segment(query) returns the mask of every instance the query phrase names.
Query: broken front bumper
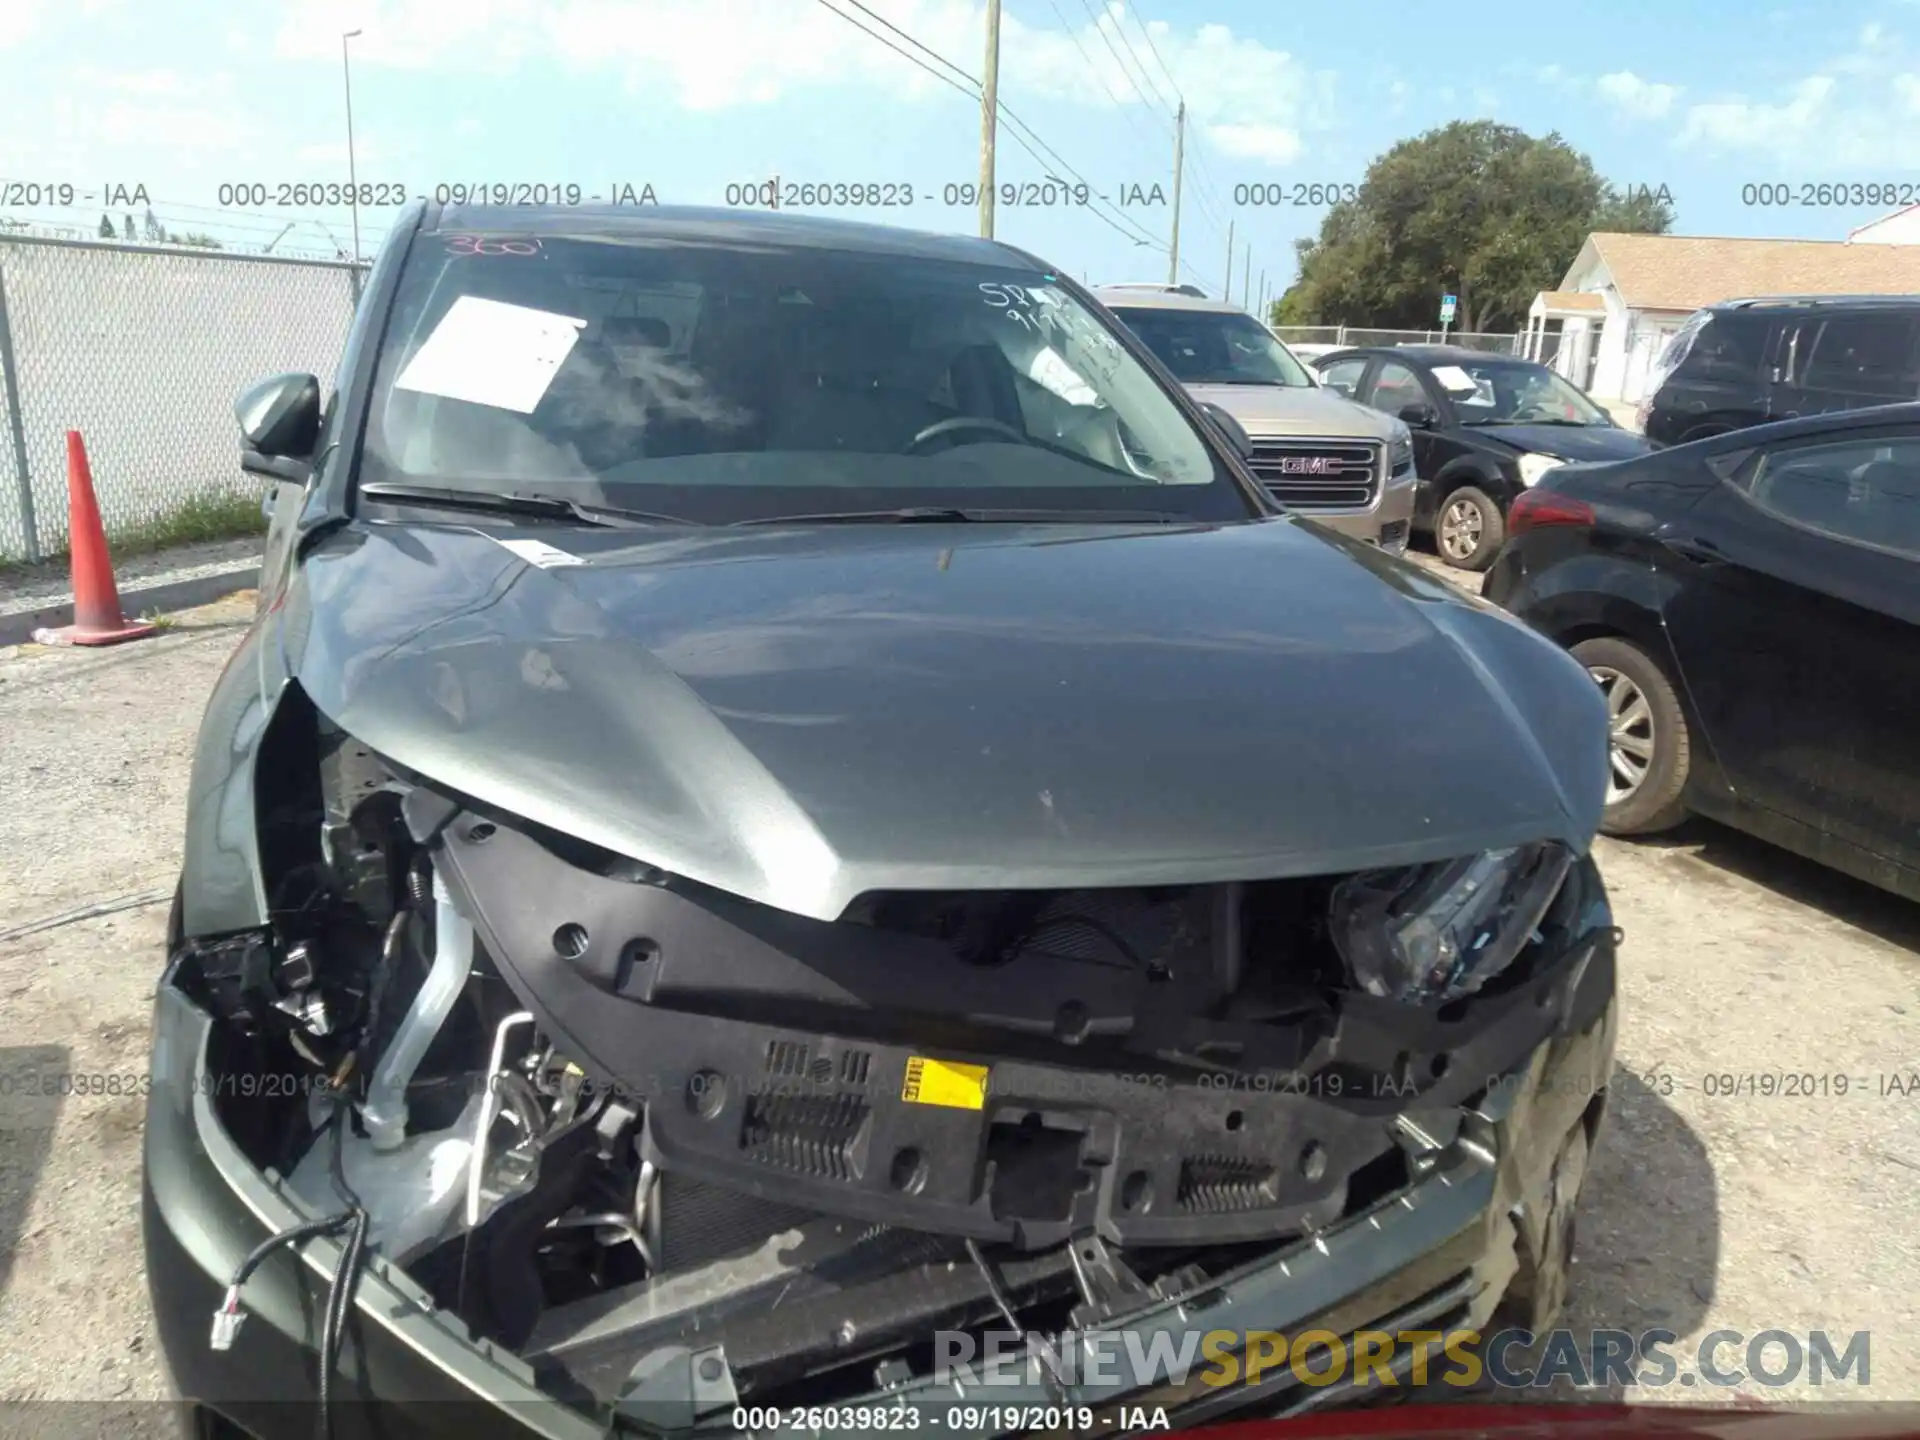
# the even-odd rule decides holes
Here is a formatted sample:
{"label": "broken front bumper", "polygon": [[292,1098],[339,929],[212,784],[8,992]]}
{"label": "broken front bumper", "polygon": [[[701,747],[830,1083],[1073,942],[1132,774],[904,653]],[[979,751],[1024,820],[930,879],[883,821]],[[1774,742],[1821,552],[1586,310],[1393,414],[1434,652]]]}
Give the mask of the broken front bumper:
{"label": "broken front bumper", "polygon": [[[1247,1335],[1323,1332],[1350,1340],[1360,1332],[1485,1330],[1499,1308],[1518,1326],[1540,1330],[1554,1323],[1561,1305],[1573,1212],[1605,1113],[1617,1018],[1610,956],[1601,1000],[1588,1022],[1551,1040],[1460,1115],[1457,1134],[1419,1154],[1415,1183],[1379,1205],[1290,1248],[1184,1292],[1131,1301],[1088,1331],[1076,1366],[1072,1336],[1050,1352],[1066,1364],[1027,1360],[957,1366],[825,1406],[825,1426],[864,1408],[920,1412],[930,1430],[982,1439],[1021,1432],[1015,1418],[1092,1409],[1097,1434],[1124,1434],[1158,1408],[1177,1429],[1249,1413],[1283,1417],[1355,1399],[1353,1381],[1306,1384],[1284,1360],[1255,1366],[1208,1364],[1237,1354]],[[655,1356],[646,1381],[630,1392],[621,1411],[652,1430],[724,1426],[740,1404],[723,1339],[710,1347]],[[822,1419],[788,1408],[788,1423],[757,1434],[816,1435]],[[1415,1351],[1396,1346],[1389,1368],[1397,1383],[1407,1384]],[[1153,1360],[1180,1354],[1184,1345],[1192,1363],[1152,1368]],[[1087,1260],[1105,1259],[1104,1247],[1094,1246]],[[1221,1349],[1223,1332],[1236,1337],[1232,1349]]]}
{"label": "broken front bumper", "polygon": [[[1417,1178],[1405,1191],[1302,1242],[1198,1288],[1118,1309],[1099,1327],[1109,1335],[1136,1335],[1136,1353],[1153,1355],[1152,1336],[1214,1331],[1393,1330],[1483,1326],[1510,1290],[1527,1289],[1542,1306],[1554,1303],[1553,1271],[1579,1187],[1581,1163],[1602,1119],[1616,1024],[1612,946],[1587,966],[1553,1036],[1472,1104],[1459,1108],[1451,1136],[1410,1134]],[[251,1319],[231,1352],[209,1350],[206,1322],[238,1260],[271,1232],[313,1217],[281,1178],[254,1169],[216,1117],[205,1059],[210,1017],[164,981],[156,1009],[143,1193],[147,1271],[163,1352],[183,1396],[242,1423],[257,1437],[310,1436],[320,1310],[340,1246],[324,1237],[266,1264],[248,1288]],[[374,1256],[362,1278],[337,1387],[340,1435],[529,1434],[563,1440],[729,1426],[736,1397],[723,1340],[710,1350],[661,1353],[612,1420],[596,1420],[544,1393],[525,1362],[472,1336],[398,1269]],[[845,1404],[931,1409],[943,1434],[993,1436],[1022,1406],[1161,1406],[1182,1426],[1249,1407],[1268,1414],[1338,1402],[1342,1386],[1301,1387],[1286,1367],[1271,1368],[1257,1385],[1210,1388],[1203,1379],[1132,1373],[1064,1385],[1036,1373],[1008,1386],[961,1374],[912,1380]]]}

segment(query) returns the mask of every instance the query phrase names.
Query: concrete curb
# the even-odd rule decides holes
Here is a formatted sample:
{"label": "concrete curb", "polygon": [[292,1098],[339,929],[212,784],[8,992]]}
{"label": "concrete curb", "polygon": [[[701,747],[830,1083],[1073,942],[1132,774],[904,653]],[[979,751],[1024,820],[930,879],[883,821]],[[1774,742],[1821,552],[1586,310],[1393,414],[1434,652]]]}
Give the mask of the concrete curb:
{"label": "concrete curb", "polygon": [[[257,585],[261,567],[255,563],[236,568],[136,589],[123,590],[120,595],[123,612],[130,617],[202,605]],[[71,600],[52,606],[0,615],[0,647],[30,642],[34,629],[72,624]]]}

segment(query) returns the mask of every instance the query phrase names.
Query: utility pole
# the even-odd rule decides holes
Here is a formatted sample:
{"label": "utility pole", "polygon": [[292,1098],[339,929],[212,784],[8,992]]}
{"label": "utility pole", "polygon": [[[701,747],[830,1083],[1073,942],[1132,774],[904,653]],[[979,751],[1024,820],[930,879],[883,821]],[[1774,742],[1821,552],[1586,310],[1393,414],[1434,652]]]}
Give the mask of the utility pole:
{"label": "utility pole", "polygon": [[354,243],[354,262],[357,267],[361,258],[361,251],[359,229],[357,178],[355,163],[351,100],[350,67],[348,41],[363,33],[357,29],[342,34],[343,84],[345,99],[347,144]]}
{"label": "utility pole", "polygon": [[1227,240],[1226,293],[1223,297],[1226,301],[1231,302],[1231,272],[1234,249],[1234,221],[1230,218]]}
{"label": "utility pole", "polygon": [[1260,316],[1262,323],[1266,323],[1267,311],[1267,284],[1264,268],[1261,273],[1259,290],[1260,298]]}
{"label": "utility pole", "polygon": [[1242,302],[1244,308],[1250,299],[1251,279],[1251,245],[1249,244],[1245,252],[1243,266]]}
{"label": "utility pole", "polygon": [[995,147],[997,126],[997,90],[1001,17],[1001,0],[987,0],[987,45],[982,97],[982,130],[979,193],[980,217],[980,235],[984,238],[994,238]]}
{"label": "utility pole", "polygon": [[[1178,285],[1179,251],[1179,235],[1181,204],[1184,143],[1184,125],[1185,107],[1183,99],[1178,107],[1176,118],[1172,222],[1170,252],[1169,284]],[[1230,267],[1228,279],[1230,285]]]}

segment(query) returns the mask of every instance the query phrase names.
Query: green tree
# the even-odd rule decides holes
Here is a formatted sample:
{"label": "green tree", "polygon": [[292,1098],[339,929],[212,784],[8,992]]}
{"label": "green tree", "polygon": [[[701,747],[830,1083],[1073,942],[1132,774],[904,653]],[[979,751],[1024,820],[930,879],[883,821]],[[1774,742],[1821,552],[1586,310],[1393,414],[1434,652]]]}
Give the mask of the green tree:
{"label": "green tree", "polygon": [[104,213],[101,217],[98,233],[100,237],[111,240],[117,238],[118,234],[109,216]]}
{"label": "green tree", "polygon": [[123,221],[123,240],[132,241],[137,238],[135,226],[131,214],[126,214]]}
{"label": "green tree", "polygon": [[1553,133],[1539,139],[1492,121],[1459,121],[1399,143],[1371,164],[1356,198],[1331,207],[1316,237],[1295,242],[1301,274],[1273,309],[1276,325],[1342,324],[1421,329],[1437,327],[1440,295],[1458,295],[1455,327],[1462,331],[1518,329],[1536,293],[1558,284],[1589,233],[1598,228],[1663,233],[1673,224],[1673,209],[1661,192],[1624,194],[1607,184],[1587,158]]}
{"label": "green tree", "polygon": [[170,236],[171,243],[179,245],[213,249],[224,249],[223,243],[212,235],[196,232]]}

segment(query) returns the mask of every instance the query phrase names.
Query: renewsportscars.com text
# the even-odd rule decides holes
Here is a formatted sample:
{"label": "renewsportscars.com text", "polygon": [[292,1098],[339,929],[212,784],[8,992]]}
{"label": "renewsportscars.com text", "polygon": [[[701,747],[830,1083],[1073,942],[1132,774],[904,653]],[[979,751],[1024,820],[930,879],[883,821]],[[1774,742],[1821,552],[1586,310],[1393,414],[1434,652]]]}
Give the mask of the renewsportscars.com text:
{"label": "renewsportscars.com text", "polygon": [[935,1374],[943,1379],[964,1373],[974,1384],[1016,1386],[1054,1379],[1062,1383],[1137,1386],[1198,1382],[1215,1387],[1254,1383],[1285,1370],[1306,1385],[1452,1386],[1527,1389],[1570,1384],[1579,1388],[1759,1385],[1774,1388],[1799,1384],[1869,1386],[1871,1332],[1712,1331],[1691,1347],[1689,1368],[1678,1336],[1670,1330],[1558,1329],[1538,1337],[1520,1328],[1484,1334],[1475,1330],[1359,1331],[1347,1336],[1310,1328],[1301,1332],[1239,1331],[1068,1334],[1048,1337],[942,1331],[935,1334]]}

